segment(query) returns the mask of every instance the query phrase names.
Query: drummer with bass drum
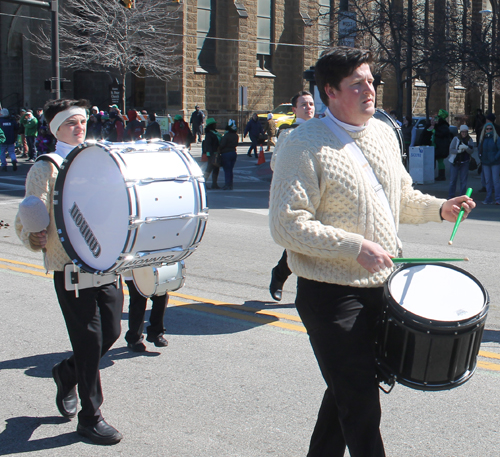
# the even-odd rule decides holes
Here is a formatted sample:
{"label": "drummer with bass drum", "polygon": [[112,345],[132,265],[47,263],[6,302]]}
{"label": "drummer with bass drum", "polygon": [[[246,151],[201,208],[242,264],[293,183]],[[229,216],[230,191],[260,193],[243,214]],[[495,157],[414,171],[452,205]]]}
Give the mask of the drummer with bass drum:
{"label": "drummer with bass drum", "polygon": [[[41,155],[27,175],[26,184],[26,197],[36,196],[44,203],[50,219],[47,229],[36,233],[31,233],[22,225],[20,213],[16,218],[16,231],[23,244],[32,251],[43,251],[45,268],[54,271],[54,284],[56,293],[65,321],[73,350],[73,354],[55,365],[51,371],[57,387],[56,404],[61,414],[68,419],[76,416],[78,403],[77,388],[82,408],[78,414],[77,432],[95,444],[106,445],[118,443],[122,438],[122,434],[104,420],[100,410],[103,399],[99,371],[99,364],[102,357],[120,336],[123,293],[120,283],[119,275],[113,274],[101,276],[99,287],[81,287],[77,295],[74,290],[67,290],[64,269],[71,261],[62,245],[57,233],[54,215],[54,187],[63,159],[77,146],[85,141],[89,104],[86,100],[59,99],[47,102],[44,108],[44,114],[52,133],[57,139],[56,153]],[[80,283],[84,284],[84,272],[80,272]],[[87,274],[92,285],[92,275]]]}
{"label": "drummer with bass drum", "polygon": [[397,232],[400,223],[418,224],[428,222],[455,221],[462,205],[466,216],[475,206],[474,200],[464,195],[447,201],[423,194],[412,187],[412,180],[401,162],[400,148],[392,131],[385,123],[373,118],[375,95],[371,70],[372,54],[366,50],[338,46],[324,52],[315,66],[315,77],[322,101],[328,107],[325,118],[311,120],[297,128],[285,138],[282,147],[288,154],[277,156],[271,188],[270,203],[270,228],[273,239],[287,250],[290,269],[298,276],[296,307],[308,332],[315,355],[327,386],[311,440],[308,457],[343,456],[347,445],[351,457],[382,457],[385,453],[379,427],[381,414],[375,357],[375,326],[383,307],[383,286],[393,267],[392,258],[401,255],[402,247]]}

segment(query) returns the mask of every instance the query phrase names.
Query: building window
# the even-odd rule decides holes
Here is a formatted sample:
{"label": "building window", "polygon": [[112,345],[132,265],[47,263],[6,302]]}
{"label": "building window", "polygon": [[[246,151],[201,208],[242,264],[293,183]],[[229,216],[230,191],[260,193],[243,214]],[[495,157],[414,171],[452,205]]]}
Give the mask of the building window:
{"label": "building window", "polygon": [[198,0],[197,7],[197,51],[198,71],[213,73],[216,73],[215,57],[216,49],[216,41],[210,38],[216,36],[216,24],[215,20],[216,16],[215,11],[215,0]]}
{"label": "building window", "polygon": [[272,35],[272,0],[257,0],[257,69],[262,72],[271,72],[272,66],[271,39]]}

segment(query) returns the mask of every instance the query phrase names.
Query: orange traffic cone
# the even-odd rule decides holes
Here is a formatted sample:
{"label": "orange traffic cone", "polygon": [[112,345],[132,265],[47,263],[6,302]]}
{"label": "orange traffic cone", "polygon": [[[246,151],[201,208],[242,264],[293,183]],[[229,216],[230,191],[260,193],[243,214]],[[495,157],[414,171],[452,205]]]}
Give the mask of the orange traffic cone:
{"label": "orange traffic cone", "polygon": [[262,144],[260,147],[260,151],[259,152],[257,165],[260,165],[266,162],[266,161],[265,157],[264,152]]}

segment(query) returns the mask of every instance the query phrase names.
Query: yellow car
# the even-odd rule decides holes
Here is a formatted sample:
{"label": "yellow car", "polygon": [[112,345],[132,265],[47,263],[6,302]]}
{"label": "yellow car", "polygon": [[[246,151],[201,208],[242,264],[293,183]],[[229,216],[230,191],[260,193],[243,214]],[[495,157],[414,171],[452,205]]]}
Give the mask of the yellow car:
{"label": "yellow car", "polygon": [[[295,118],[295,116],[292,110],[292,104],[288,103],[283,103],[285,104],[281,104],[273,110],[272,109],[273,118],[276,124],[276,128],[279,128],[283,124],[292,124]],[[267,114],[259,114],[258,118],[264,128],[264,126],[267,120]]]}

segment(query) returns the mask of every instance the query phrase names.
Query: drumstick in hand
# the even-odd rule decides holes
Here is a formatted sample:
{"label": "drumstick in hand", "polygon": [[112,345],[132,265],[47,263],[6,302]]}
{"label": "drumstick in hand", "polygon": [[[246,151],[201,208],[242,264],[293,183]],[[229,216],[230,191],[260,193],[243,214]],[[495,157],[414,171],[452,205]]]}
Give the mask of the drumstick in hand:
{"label": "drumstick in hand", "polygon": [[[453,240],[459,225],[462,219],[465,210],[462,205],[462,207],[458,216],[448,244],[451,245],[453,244]],[[473,190],[472,188],[468,188],[466,194],[467,197],[471,197],[472,192]]]}

